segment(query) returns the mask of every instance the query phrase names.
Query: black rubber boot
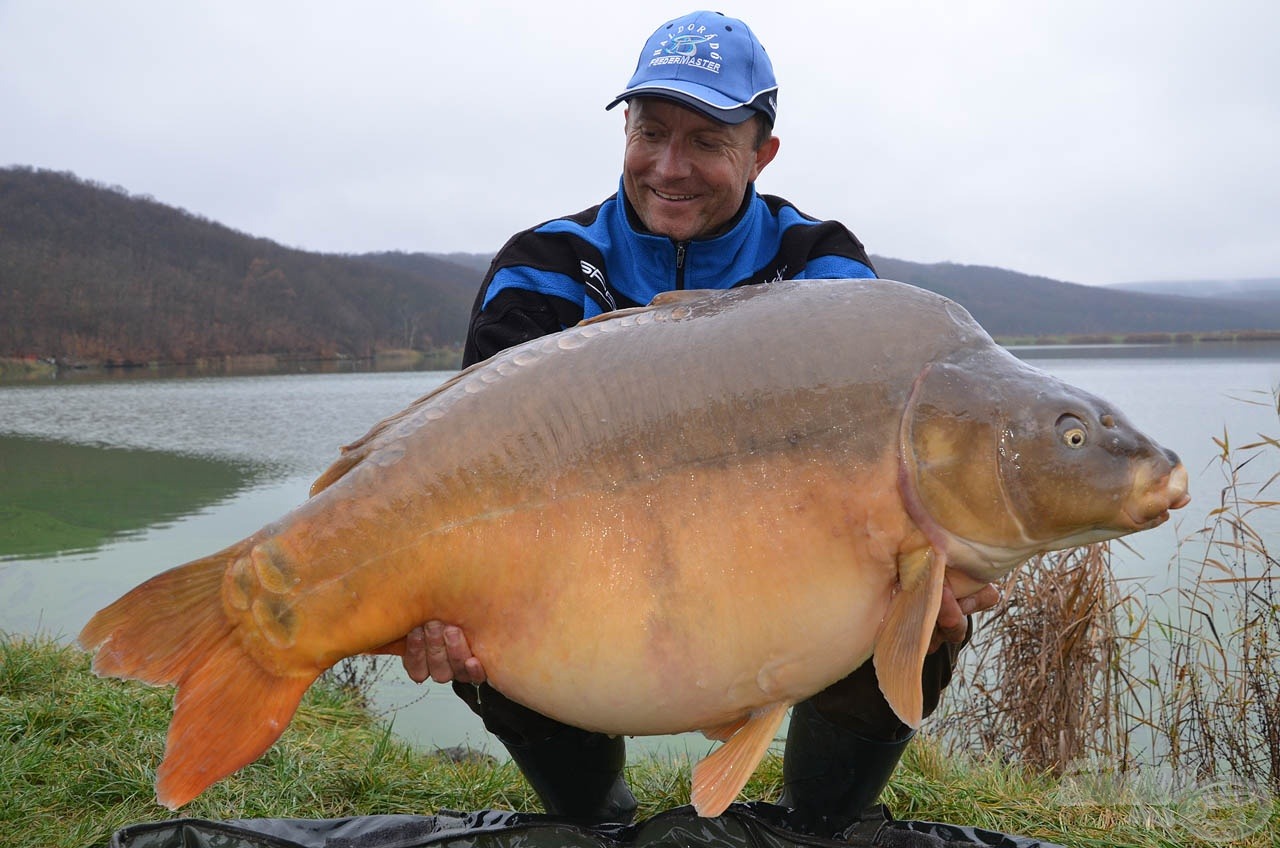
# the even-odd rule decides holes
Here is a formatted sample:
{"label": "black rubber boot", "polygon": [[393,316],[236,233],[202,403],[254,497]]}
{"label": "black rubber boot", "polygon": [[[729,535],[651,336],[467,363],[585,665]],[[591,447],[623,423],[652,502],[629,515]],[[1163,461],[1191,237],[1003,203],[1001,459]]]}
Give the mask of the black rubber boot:
{"label": "black rubber boot", "polygon": [[502,742],[542,802],[547,813],[594,824],[613,823],[630,824],[634,817],[637,803],[625,781],[624,772],[626,757],[624,738],[589,732],[569,726],[537,713],[507,698],[487,684],[474,685],[455,682],[452,688],[484,722],[486,728]]}
{"label": "black rubber boot", "polygon": [[793,809],[793,822],[816,835],[829,836],[843,833],[873,807],[914,734],[907,730],[901,739],[873,740],[826,720],[808,700],[793,706],[785,747],[783,768],[784,788],[778,804]]}
{"label": "black rubber boot", "polygon": [[626,756],[624,739],[567,728],[556,735],[541,741],[525,744],[503,743],[542,802],[547,813],[594,824],[611,823],[630,824],[638,805],[624,778]]}

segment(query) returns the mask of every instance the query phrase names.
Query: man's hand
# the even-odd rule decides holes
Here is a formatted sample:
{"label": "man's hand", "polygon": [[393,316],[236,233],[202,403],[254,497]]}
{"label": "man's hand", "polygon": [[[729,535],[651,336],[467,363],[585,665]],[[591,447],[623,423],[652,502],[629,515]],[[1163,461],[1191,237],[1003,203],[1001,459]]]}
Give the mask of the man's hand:
{"label": "man's hand", "polygon": [[1001,596],[998,588],[992,584],[987,584],[976,592],[960,599],[956,598],[950,583],[944,583],[941,603],[935,628],[928,651],[930,654],[946,643],[961,644],[968,633],[968,623],[967,616],[975,612],[992,608],[999,603]]}
{"label": "man's hand", "polygon": [[420,684],[429,678],[438,683],[445,683],[454,680],[464,683],[479,684],[485,682],[486,676],[480,661],[472,655],[469,645],[461,628],[438,621],[432,621],[413,629],[406,637],[406,646],[402,659],[403,665],[409,677]]}

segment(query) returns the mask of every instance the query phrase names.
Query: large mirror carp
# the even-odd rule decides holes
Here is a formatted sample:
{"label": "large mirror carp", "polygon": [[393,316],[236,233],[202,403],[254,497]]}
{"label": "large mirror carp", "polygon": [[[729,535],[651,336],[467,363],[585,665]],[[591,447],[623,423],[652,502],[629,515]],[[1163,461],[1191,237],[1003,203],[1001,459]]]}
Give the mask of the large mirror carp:
{"label": "large mirror carp", "polygon": [[1114,405],[1032,368],[997,346],[960,305],[925,290],[886,280],[785,282],[717,292],[680,292],[529,342],[466,370],[349,445],[298,508],[225,550],[158,575],[96,614],[79,635],[99,674],[177,685],[175,711],[157,778],[157,800],[175,808],[266,751],[287,725],[305,691],[326,668],[351,655],[385,649],[419,623],[436,619],[460,625],[498,691],[567,724],[612,734],[647,735],[699,730],[725,743],[694,768],[693,802],[700,814],[717,815],[733,800],[770,744],[787,709],[873,659],[882,690],[901,720],[921,723],[921,670],[946,577],[960,597],[1037,554],[1150,529],[1187,501],[1187,473],[1175,455],[1136,430]]}

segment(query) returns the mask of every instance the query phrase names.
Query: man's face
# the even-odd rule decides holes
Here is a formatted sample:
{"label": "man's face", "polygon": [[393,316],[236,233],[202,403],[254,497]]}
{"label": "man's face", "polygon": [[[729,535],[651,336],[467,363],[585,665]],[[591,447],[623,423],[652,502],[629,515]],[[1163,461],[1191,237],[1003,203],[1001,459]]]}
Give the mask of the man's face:
{"label": "man's face", "polygon": [[662,99],[639,97],[631,101],[626,112],[626,141],[623,172],[624,191],[644,224],[650,231],[681,241],[718,235],[738,210],[748,185],[775,156],[779,140],[771,138],[757,150],[755,120],[736,125],[722,124],[690,109]]}

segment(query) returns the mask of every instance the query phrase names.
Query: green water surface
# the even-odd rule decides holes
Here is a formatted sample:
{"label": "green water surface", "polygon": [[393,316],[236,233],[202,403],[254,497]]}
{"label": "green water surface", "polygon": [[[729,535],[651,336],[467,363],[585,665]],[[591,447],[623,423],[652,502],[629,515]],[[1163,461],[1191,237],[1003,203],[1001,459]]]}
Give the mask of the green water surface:
{"label": "green water surface", "polygon": [[22,436],[0,435],[0,560],[48,557],[70,552],[95,550],[108,541],[206,509],[252,484],[255,473],[249,465],[151,450],[71,444]]}

